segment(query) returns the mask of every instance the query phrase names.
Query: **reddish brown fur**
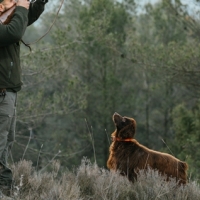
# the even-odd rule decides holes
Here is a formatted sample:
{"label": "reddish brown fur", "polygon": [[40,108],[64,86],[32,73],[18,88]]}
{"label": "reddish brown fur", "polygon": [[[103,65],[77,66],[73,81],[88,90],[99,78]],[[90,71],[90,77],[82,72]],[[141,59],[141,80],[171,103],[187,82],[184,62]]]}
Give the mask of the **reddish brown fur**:
{"label": "reddish brown fur", "polygon": [[[181,184],[185,184],[187,181],[187,171],[188,167],[187,163],[183,162],[171,155],[166,153],[163,153],[149,149],[146,147],[140,144],[134,139],[136,126],[136,122],[134,119],[126,117],[122,117],[118,114],[116,112],[113,116],[113,120],[117,129],[111,134],[114,139],[109,149],[110,153],[107,163],[107,167],[111,170],[117,171],[119,169],[120,173],[128,177],[132,181],[137,178],[137,174],[138,170],[150,168],[158,170],[162,175],[167,175],[167,180],[169,177],[173,177]],[[132,138],[131,141],[122,141],[128,138]]]}

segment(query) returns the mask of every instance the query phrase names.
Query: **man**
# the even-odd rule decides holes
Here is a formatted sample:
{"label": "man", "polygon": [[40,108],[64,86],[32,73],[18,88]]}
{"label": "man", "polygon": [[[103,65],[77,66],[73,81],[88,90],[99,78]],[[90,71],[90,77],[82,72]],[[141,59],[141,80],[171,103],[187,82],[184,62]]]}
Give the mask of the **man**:
{"label": "man", "polygon": [[17,97],[17,92],[21,90],[22,83],[21,78],[20,55],[20,41],[28,25],[29,25],[36,21],[44,10],[45,5],[49,0],[36,0],[36,2],[30,4],[30,2],[26,0],[0,0],[0,17],[10,8],[14,5],[16,5],[15,11],[11,18],[10,22],[4,24],[0,23],[0,200],[3,195],[2,192],[9,191],[6,195],[9,195],[12,186],[12,171],[8,167],[7,161],[9,152],[10,151],[15,138],[16,105]]}

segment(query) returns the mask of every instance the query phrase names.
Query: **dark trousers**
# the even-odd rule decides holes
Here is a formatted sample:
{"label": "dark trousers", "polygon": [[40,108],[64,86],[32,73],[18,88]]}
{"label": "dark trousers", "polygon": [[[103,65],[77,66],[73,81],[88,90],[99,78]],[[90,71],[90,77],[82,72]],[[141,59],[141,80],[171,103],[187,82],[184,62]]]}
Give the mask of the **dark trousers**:
{"label": "dark trousers", "polygon": [[12,182],[12,172],[8,166],[7,159],[8,161],[9,151],[11,150],[13,143],[15,139],[16,116],[16,109],[17,93],[11,92],[7,92],[5,97],[1,96],[0,99],[0,162],[1,166],[0,173],[0,186],[11,186]]}

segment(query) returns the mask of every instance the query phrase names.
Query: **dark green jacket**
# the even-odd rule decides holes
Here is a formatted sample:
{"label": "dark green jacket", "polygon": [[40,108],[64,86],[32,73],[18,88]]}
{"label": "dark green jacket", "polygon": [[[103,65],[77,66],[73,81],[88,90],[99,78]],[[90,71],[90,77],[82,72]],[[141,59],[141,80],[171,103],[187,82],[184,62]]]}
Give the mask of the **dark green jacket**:
{"label": "dark green jacket", "polygon": [[36,21],[44,10],[45,3],[49,1],[47,0],[37,0],[35,3],[31,4],[29,10],[23,7],[17,6],[15,10],[15,12],[12,18],[12,19],[8,25],[4,25],[0,24],[0,88],[5,88],[9,91],[13,91],[17,92],[21,89],[22,83],[21,77],[20,54],[20,45],[19,41],[21,40],[28,25],[29,25]]}

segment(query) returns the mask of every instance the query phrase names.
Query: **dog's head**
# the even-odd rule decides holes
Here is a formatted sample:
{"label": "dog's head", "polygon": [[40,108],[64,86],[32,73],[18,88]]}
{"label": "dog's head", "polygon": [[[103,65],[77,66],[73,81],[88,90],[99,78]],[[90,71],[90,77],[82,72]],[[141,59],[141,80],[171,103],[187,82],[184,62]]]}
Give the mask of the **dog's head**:
{"label": "dog's head", "polygon": [[136,122],[133,118],[125,117],[127,116],[122,117],[122,116],[115,112],[113,116],[113,121],[115,125],[116,129],[116,130],[112,135],[112,137],[120,138],[121,139],[134,138],[136,131]]}

